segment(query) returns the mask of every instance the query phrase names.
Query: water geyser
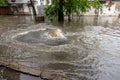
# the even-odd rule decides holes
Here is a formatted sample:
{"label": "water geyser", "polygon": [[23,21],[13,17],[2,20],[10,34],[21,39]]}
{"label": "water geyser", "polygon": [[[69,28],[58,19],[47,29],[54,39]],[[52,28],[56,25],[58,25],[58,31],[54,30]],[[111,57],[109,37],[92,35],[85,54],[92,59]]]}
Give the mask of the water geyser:
{"label": "water geyser", "polygon": [[44,44],[48,45],[55,46],[66,44],[70,41],[68,39],[63,32],[59,29],[53,28],[44,28],[46,29],[42,29],[34,31],[25,32],[18,34],[15,38],[16,40],[22,42],[27,43],[31,43],[36,44],[34,43],[40,44]]}

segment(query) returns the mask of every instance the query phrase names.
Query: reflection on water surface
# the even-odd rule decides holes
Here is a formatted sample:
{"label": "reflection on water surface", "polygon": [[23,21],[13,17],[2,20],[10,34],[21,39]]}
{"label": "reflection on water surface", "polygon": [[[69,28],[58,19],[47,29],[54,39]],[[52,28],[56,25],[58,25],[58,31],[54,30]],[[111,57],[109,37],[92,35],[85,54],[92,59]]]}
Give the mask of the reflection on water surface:
{"label": "reflection on water surface", "polygon": [[43,80],[38,77],[36,77],[25,74],[18,72],[15,71],[4,67],[0,67],[0,80]]}

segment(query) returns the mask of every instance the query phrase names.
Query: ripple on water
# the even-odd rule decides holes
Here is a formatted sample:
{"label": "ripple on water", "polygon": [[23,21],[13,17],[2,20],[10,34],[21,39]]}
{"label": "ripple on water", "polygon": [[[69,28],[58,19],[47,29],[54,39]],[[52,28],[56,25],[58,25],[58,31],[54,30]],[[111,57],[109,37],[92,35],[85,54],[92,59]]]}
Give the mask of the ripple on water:
{"label": "ripple on water", "polygon": [[[14,60],[22,64],[35,67],[39,67],[40,69],[47,70],[63,70],[66,74],[68,76],[74,80],[119,80],[120,72],[120,67],[119,69],[120,63],[119,65],[120,59],[120,37],[119,30],[117,30],[114,28],[98,26],[86,26],[84,27],[77,30],[79,31],[76,32],[66,31],[65,37],[66,36],[68,40],[65,39],[65,41],[69,41],[69,43],[66,43],[58,46],[48,45],[44,45],[49,43],[39,40],[44,37],[41,37],[40,34],[40,29],[42,29],[44,31],[42,32],[43,34],[45,29],[38,27],[31,28],[23,30],[14,31],[9,34],[9,37],[7,34],[6,36],[4,35],[6,37],[3,41],[3,43],[9,43],[8,45],[12,48],[6,48],[6,47],[0,48],[0,51],[4,53],[8,53],[6,51],[8,50],[9,53],[10,49],[13,53],[14,54],[12,58],[14,58]],[[39,45],[38,42],[44,42],[44,44]],[[51,42],[49,40],[46,42],[53,43],[55,41]],[[23,33],[26,31],[30,31],[31,32]],[[4,48],[5,48],[7,49],[5,51]],[[17,35],[17,39],[16,37]],[[69,40],[70,38],[70,42]]]}
{"label": "ripple on water", "polygon": [[64,35],[61,31],[62,30],[56,29],[50,29],[46,28],[48,29],[43,30],[28,32],[29,33],[24,33],[21,35],[16,36],[16,38],[15,39],[21,42],[34,44],[38,44],[42,43],[48,45],[54,46],[63,45],[69,43],[69,41]]}

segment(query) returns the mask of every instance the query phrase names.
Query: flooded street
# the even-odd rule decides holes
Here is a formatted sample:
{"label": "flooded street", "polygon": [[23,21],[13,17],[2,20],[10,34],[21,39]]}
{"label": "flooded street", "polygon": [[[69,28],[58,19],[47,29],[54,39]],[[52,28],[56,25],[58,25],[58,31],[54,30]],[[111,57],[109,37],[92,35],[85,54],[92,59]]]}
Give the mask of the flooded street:
{"label": "flooded street", "polygon": [[[17,72],[13,70],[3,67],[0,67],[0,80],[43,80],[38,77],[28,75],[23,73]],[[14,76],[14,77],[13,78],[13,76]]]}
{"label": "flooded street", "polygon": [[[27,18],[21,17],[11,17],[5,16],[7,17],[0,16],[0,60],[5,59],[11,63],[15,63],[28,66],[42,70],[49,71],[51,71],[56,70],[65,72],[65,75],[72,80],[119,80],[120,76],[120,57],[120,19],[117,17],[101,17],[97,18],[93,17],[82,17],[78,20],[76,19],[69,23],[65,21],[64,24],[59,24],[55,22],[53,23],[43,23],[37,24],[33,22],[30,18],[26,17]],[[46,38],[41,37],[43,33],[43,32],[40,31],[45,31],[45,33],[47,29],[60,29],[65,37],[65,40],[62,39],[58,39],[61,41],[57,41],[53,39],[49,39],[45,40]]]}

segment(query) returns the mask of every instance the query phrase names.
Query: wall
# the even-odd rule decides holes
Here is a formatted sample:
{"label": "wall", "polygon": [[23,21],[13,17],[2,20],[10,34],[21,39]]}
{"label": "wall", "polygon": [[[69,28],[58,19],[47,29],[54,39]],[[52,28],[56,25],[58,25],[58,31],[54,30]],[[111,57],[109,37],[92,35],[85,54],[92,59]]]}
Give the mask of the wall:
{"label": "wall", "polygon": [[[26,2],[30,0],[28,0],[16,0],[15,4],[16,3],[28,3]],[[9,3],[12,3],[11,0],[8,0]]]}
{"label": "wall", "polygon": [[[119,16],[120,14],[120,1],[112,1],[110,4],[110,1],[108,1],[102,5],[103,9],[102,7],[103,11],[101,12],[99,11],[98,15],[103,16]],[[95,13],[95,9],[91,9],[90,11],[83,15],[97,15]]]}

